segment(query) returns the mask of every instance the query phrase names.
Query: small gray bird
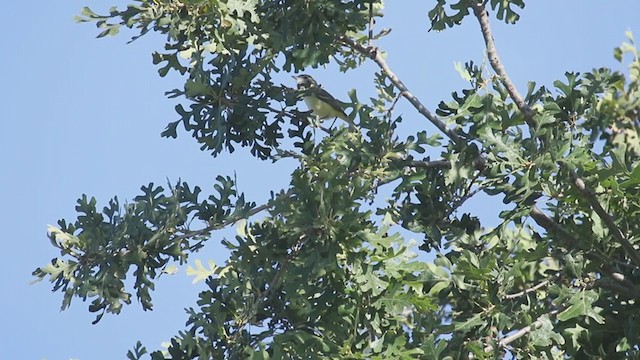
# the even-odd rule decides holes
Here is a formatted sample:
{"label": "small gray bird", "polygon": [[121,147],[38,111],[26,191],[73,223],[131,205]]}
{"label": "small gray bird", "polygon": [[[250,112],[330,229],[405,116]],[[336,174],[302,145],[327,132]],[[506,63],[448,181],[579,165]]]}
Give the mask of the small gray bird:
{"label": "small gray bird", "polygon": [[319,122],[328,118],[340,118],[349,124],[351,128],[358,129],[353,122],[345,113],[339,101],[335,99],[332,95],[325,90],[310,75],[302,74],[301,75],[293,76],[297,83],[297,89],[303,92],[303,98],[309,109]]}

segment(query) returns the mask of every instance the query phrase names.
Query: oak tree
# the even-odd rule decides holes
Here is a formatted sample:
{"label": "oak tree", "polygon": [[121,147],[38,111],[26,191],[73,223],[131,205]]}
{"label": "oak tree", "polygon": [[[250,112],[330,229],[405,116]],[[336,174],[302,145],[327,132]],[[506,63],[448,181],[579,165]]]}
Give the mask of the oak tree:
{"label": "oak tree", "polygon": [[[51,242],[61,255],[33,272],[38,279],[48,279],[62,295],[65,309],[75,297],[88,300],[98,322],[105,314],[117,314],[136,297],[143,309],[152,309],[152,291],[159,276],[171,266],[190,262],[194,253],[220,239],[210,236],[215,230],[240,223],[237,237],[221,241],[230,252],[227,262],[195,271],[207,283],[194,308],[188,310],[185,328],[173,337],[167,350],[148,350],[140,343],[127,354],[130,359],[295,359],[310,358],[351,359],[566,358],[628,358],[639,354],[640,280],[640,140],[640,61],[631,36],[613,55],[629,69],[625,73],[601,67],[585,73],[568,73],[549,88],[530,82],[526,89],[518,89],[509,78],[491,33],[491,22],[514,24],[526,13],[523,0],[437,0],[428,15],[432,30],[445,31],[466,21],[476,21],[486,48],[486,67],[479,58],[460,69],[469,85],[429,110],[387,63],[385,50],[376,44],[389,32],[381,27],[384,10],[381,0],[139,0],[123,9],[113,8],[102,16],[85,7],[79,21],[97,23],[99,36],[116,35],[123,26],[137,32],[133,40],[150,32],[166,35],[165,47],[152,55],[161,76],[173,71],[184,76],[184,87],[167,92],[170,98],[180,99],[177,120],[168,124],[162,136],[175,137],[187,133],[214,157],[224,152],[242,151],[264,161],[289,161],[295,163],[287,189],[273,189],[270,201],[257,205],[238,191],[233,178],[222,174],[214,185],[217,194],[203,197],[200,187],[177,181],[169,186],[143,185],[141,194],[125,205],[115,197],[103,205],[84,195],[77,203],[78,218],[49,228]],[[273,79],[278,72],[297,72],[331,63],[346,72],[366,64],[375,64],[376,97],[362,100],[353,90],[344,110],[357,125],[357,132],[339,123],[315,128],[305,107],[298,107],[300,92]],[[498,227],[484,226],[477,215],[463,210],[462,205],[482,192],[505,204]],[[397,133],[404,120],[394,110],[397,102],[408,102],[416,111],[402,116],[424,118],[424,127],[403,138]],[[406,230],[422,236],[416,247],[405,237]],[[432,262],[415,255],[429,252]]]}

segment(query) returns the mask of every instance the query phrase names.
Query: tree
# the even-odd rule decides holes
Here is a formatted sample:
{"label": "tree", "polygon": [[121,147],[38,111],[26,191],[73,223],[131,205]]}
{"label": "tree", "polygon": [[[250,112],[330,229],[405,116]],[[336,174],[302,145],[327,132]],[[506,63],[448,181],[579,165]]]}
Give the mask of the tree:
{"label": "tree", "polygon": [[[229,176],[217,178],[216,195],[203,198],[200,187],[177,181],[167,189],[150,183],[132,203],[122,205],[116,196],[101,211],[95,199],[84,196],[78,202],[78,219],[50,228],[50,240],[61,256],[33,272],[38,279],[48,278],[63,295],[63,310],[74,297],[92,300],[88,310],[97,313],[96,323],[107,313],[119,313],[135,294],[144,309],[152,309],[151,291],[160,275],[206,245],[212,231],[240,222],[238,237],[223,244],[232,252],[225,265],[193,268],[196,276],[206,280],[207,289],[199,294],[198,307],[189,310],[186,329],[174,337],[168,350],[151,352],[151,359],[266,358],[493,358],[507,356],[519,358],[625,358],[638,356],[640,341],[637,329],[640,265],[638,214],[640,176],[638,131],[640,108],[640,60],[632,39],[615,50],[615,58],[630,65],[628,75],[602,68],[582,74],[568,73],[550,89],[530,83],[524,97],[508,77],[491,34],[491,17],[515,25],[524,1],[439,0],[429,14],[432,30],[444,30],[474,18],[480,25],[490,69],[468,61],[461,71],[470,84],[432,112],[424,106],[386,64],[384,51],[374,44],[388,32],[376,29],[374,20],[383,13],[380,0],[257,1],[168,1],[142,0],[122,10],[113,8],[104,17],[85,8],[79,21],[95,21],[103,36],[116,34],[122,26],[140,30],[135,39],[152,30],[168,36],[164,51],[153,55],[162,77],[173,70],[186,76],[184,88],[170,91],[169,96],[189,103],[175,107],[181,119],[168,125],[162,136],[176,137],[180,125],[213,155],[242,148],[263,161],[296,161],[289,188],[272,194],[270,202],[259,205],[245,199]],[[346,72],[370,61],[380,68],[375,77],[378,97],[362,102],[353,90],[348,110],[360,129],[354,132],[343,126],[310,128],[309,113],[296,108],[301,92],[273,82],[273,73],[321,66],[334,61]],[[499,214],[503,222],[494,229],[484,227],[476,215],[462,211],[461,206],[482,191],[510,205]],[[396,134],[403,118],[393,114],[396,102],[407,101],[438,131],[420,129],[405,139]],[[399,233],[398,226],[425,237],[418,250]],[[128,354],[130,359],[141,359],[148,351],[140,344]],[[434,261],[420,261],[412,251],[430,252]],[[390,199],[379,206],[381,193]]]}

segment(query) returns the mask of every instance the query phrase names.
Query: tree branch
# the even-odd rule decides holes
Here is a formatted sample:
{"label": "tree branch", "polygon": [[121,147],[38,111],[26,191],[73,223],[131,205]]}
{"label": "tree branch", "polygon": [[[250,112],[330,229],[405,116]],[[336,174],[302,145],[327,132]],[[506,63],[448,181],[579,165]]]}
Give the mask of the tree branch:
{"label": "tree branch", "polygon": [[494,41],[490,24],[488,14],[483,3],[472,0],[470,5],[473,9],[476,17],[479,23],[486,47],[488,59],[493,69],[499,77],[501,82],[506,89],[510,97],[524,116],[527,124],[534,129],[538,126],[533,118],[534,113],[530,106],[524,100],[509,77],[504,66],[501,61]]}
{"label": "tree branch", "polygon": [[395,107],[399,100],[402,96],[401,92],[400,94],[397,95],[391,105],[385,112],[385,117],[389,123],[390,122],[391,122],[392,113]]}
{"label": "tree branch", "polygon": [[504,296],[504,299],[513,299],[535,291],[549,284],[549,280],[546,280],[532,287],[519,292],[518,293],[508,294]]}
{"label": "tree branch", "polygon": [[[496,48],[491,29],[488,14],[483,3],[472,1],[470,5],[473,9],[476,17],[480,25],[481,30],[486,46],[488,59],[492,67],[499,77],[502,83],[520,111],[522,112],[528,125],[532,127],[536,127],[536,123],[533,117],[533,111],[524,100],[509,77],[501,61]],[[591,205],[592,209],[597,213],[606,224],[616,241],[621,244],[636,264],[640,266],[640,255],[632,245],[624,236],[611,217],[601,206],[593,191],[586,186],[583,180],[578,177],[575,173],[571,173],[571,178],[572,182]],[[543,213],[536,213],[533,209],[531,215],[537,223],[539,219],[548,226],[556,228],[555,222],[549,223],[548,219],[538,216]]]}
{"label": "tree branch", "polygon": [[[508,75],[505,68],[500,59],[493,37],[488,15],[484,3],[471,1],[471,6],[479,23],[486,47],[488,59],[493,69],[499,77],[501,82],[518,108],[522,113],[528,125],[534,129],[537,125],[533,117],[534,112],[518,91]],[[371,46],[366,47],[347,37],[341,36],[338,41],[361,54],[370,58],[377,64],[406,99],[424,116],[435,126],[457,144],[461,144],[463,140],[457,133],[447,127],[443,121],[429,111],[409,90],[406,86],[389,67],[378,48]],[[571,179],[580,190],[580,184],[583,184],[583,194],[590,203],[593,209],[598,213],[612,233],[614,237],[623,247],[636,264],[640,265],[640,255],[624,237],[609,215],[602,208],[592,192],[584,186],[584,182],[578,176]],[[573,243],[578,241],[552,219],[534,206],[531,212],[531,217],[541,226],[548,230],[561,234]],[[479,157],[478,165],[481,169],[484,164],[484,158]]]}
{"label": "tree branch", "polygon": [[[250,210],[245,216],[238,216],[231,218],[225,220],[220,223],[215,224],[211,225],[199,230],[192,231],[186,232],[171,239],[173,241],[179,241],[188,238],[196,236],[206,235],[212,231],[220,229],[232,224],[240,220],[248,218],[272,207],[274,203],[271,201],[267,203]],[[291,191],[287,191],[289,192],[279,194],[279,196],[287,196],[291,195]]]}
{"label": "tree branch", "polygon": [[[510,335],[503,338],[499,341],[499,346],[502,348],[506,347],[507,345],[530,332],[542,326],[545,320],[540,317],[534,322],[530,325],[523,328]],[[559,308],[548,313],[548,317],[552,317],[556,315],[561,311]]]}
{"label": "tree branch", "polygon": [[[257,302],[253,304],[254,308],[262,305],[271,293],[279,284],[281,277],[287,270],[288,266],[291,262],[297,256],[307,240],[300,237],[291,248],[291,252],[287,255],[285,257],[283,261],[278,261],[278,268],[276,269],[276,273],[266,286],[265,290],[256,289],[256,296]],[[260,335],[256,336],[252,336],[252,344],[256,344],[256,341],[260,341]],[[245,324],[239,324],[243,327],[253,316],[247,318]],[[237,332],[238,335],[241,332]]]}
{"label": "tree branch", "polygon": [[369,19],[368,40],[368,46],[372,46],[373,36],[373,27],[375,23],[373,11],[373,0],[369,0]]}
{"label": "tree branch", "polygon": [[429,169],[433,168],[438,169],[447,169],[451,167],[451,162],[448,160],[442,160],[422,161],[414,160],[407,163],[411,167]]}
{"label": "tree branch", "polygon": [[463,140],[456,132],[448,128],[442,120],[428,110],[409,90],[406,86],[389,67],[378,48],[373,46],[366,47],[345,36],[340,36],[338,41],[348,47],[373,60],[401,93],[418,111],[443,133],[452,140],[455,144],[462,144]]}
{"label": "tree branch", "polygon": [[[602,279],[596,282],[596,285],[627,296],[631,298],[639,298],[640,292],[635,290],[635,285],[621,274],[617,272],[608,264],[604,261],[611,259],[604,259],[598,261],[603,264],[602,271],[609,279],[606,280]],[[571,244],[575,244],[579,241],[574,237],[559,224],[556,222],[534,205],[530,214],[537,224],[545,229],[549,233],[555,233],[563,237]],[[597,255],[592,253],[585,253],[585,258],[592,260],[596,260]]]}
{"label": "tree branch", "polygon": [[462,196],[455,201],[453,201],[451,207],[443,214],[443,219],[447,219],[453,212],[458,210],[465,202],[474,196],[479,192],[483,190],[482,185],[472,191],[471,188],[473,186],[474,182],[478,177],[474,177],[470,182],[466,190],[466,194]]}
{"label": "tree branch", "polygon": [[267,105],[266,104],[265,108],[276,114],[286,116],[290,118],[291,119],[297,118],[297,116],[291,112],[283,109],[281,110],[276,109],[271,106]]}
{"label": "tree branch", "polygon": [[530,215],[538,225],[545,229],[549,233],[553,234],[554,233],[559,235],[565,239],[570,245],[574,245],[578,243],[578,239],[576,238],[559,224],[540,209],[537,206],[533,205],[531,209]]}
{"label": "tree branch", "polygon": [[603,209],[593,190],[588,187],[584,182],[575,172],[571,172],[571,178],[572,182],[584,198],[585,198],[592,208],[604,222],[614,238],[625,250],[636,265],[640,265],[640,254],[625,237],[610,215]]}
{"label": "tree branch", "polygon": [[608,279],[600,279],[595,282],[596,286],[612,291],[612,292],[624,295],[630,299],[636,299],[640,298],[640,292],[631,287],[626,286],[622,284],[617,283],[612,280]]}

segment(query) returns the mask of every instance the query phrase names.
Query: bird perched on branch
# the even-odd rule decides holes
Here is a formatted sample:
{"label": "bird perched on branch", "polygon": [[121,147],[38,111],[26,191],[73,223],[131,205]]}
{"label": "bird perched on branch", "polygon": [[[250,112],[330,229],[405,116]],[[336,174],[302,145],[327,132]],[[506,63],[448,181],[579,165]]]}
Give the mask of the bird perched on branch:
{"label": "bird perched on branch", "polygon": [[358,129],[353,122],[345,113],[341,105],[341,103],[319,85],[310,75],[302,74],[301,75],[293,76],[297,83],[297,89],[302,92],[303,98],[309,109],[319,122],[328,118],[339,118],[347,122],[352,129]]}

